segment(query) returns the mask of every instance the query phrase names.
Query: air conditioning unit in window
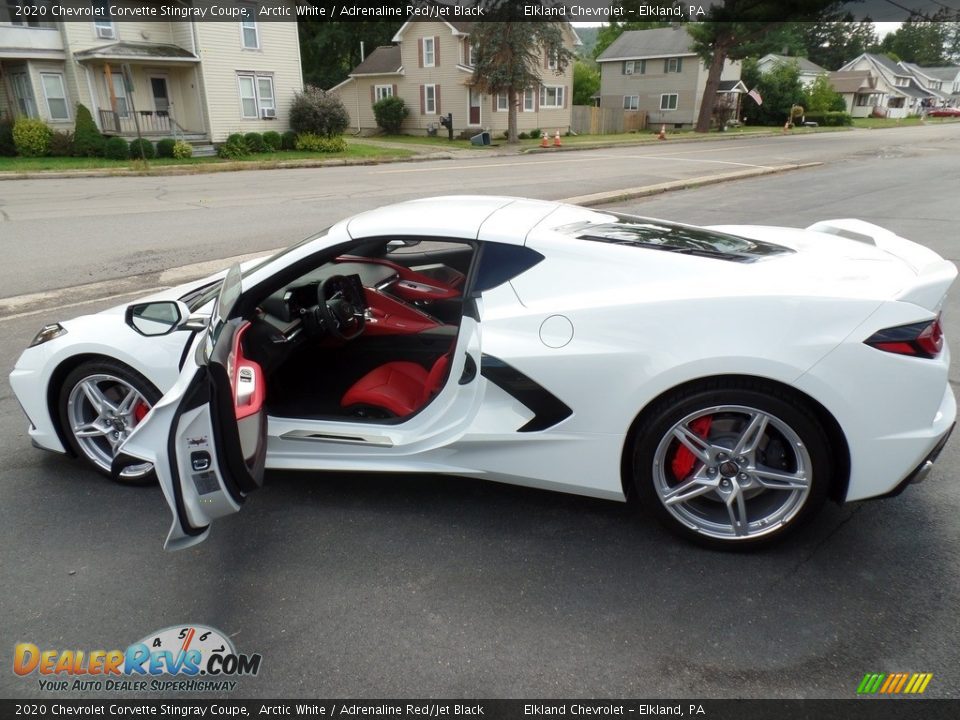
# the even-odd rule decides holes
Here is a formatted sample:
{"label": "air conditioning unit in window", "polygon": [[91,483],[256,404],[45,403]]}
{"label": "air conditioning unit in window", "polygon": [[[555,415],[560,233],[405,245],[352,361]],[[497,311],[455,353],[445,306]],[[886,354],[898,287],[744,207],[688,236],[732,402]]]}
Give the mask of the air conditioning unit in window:
{"label": "air conditioning unit in window", "polygon": [[115,33],[113,27],[100,26],[96,26],[96,33],[98,38],[107,39],[115,39]]}
{"label": "air conditioning unit in window", "polygon": [[273,108],[261,108],[261,119],[276,119],[276,110]]}

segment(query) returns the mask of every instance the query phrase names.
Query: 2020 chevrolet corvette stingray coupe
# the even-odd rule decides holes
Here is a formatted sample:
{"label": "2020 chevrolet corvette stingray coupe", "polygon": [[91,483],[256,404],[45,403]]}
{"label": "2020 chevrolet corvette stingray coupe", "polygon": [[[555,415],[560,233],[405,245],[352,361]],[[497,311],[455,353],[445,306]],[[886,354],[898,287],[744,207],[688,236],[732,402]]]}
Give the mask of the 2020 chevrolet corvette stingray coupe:
{"label": "2020 chevrolet corvette stingray coupe", "polygon": [[78,456],[122,482],[159,480],[174,517],[165,546],[176,550],[203,540],[213,520],[238,511],[262,482],[265,468],[435,473],[477,477],[616,500],[634,496],[667,526],[690,539],[720,547],[750,547],[783,537],[816,512],[828,497],[840,502],[892,494],[926,474],[953,428],[956,411],[939,313],[957,269],[932,251],[858,219],[825,221],[806,229],[751,226],[698,227],[547,202],[503,197],[446,197],[405,202],[352,217],[274,256],[110,310],[42,328],[9,377],[30,422],[30,437],[41,447]]}

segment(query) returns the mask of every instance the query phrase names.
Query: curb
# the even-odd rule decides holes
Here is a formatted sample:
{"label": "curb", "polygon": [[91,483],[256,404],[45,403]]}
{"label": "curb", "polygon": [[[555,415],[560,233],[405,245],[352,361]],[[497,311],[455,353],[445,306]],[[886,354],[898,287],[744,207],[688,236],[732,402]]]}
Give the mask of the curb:
{"label": "curb", "polygon": [[563,199],[559,201],[589,207],[660,194],[667,192],[722,183],[724,182],[761,176],[820,166],[825,163],[819,162],[805,163],[758,167],[710,175],[671,181],[656,184],[590,194]]}

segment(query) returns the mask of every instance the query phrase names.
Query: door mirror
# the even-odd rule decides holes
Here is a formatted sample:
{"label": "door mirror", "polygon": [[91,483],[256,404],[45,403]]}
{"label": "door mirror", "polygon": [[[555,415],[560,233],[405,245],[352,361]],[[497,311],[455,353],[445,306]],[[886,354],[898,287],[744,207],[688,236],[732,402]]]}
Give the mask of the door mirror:
{"label": "door mirror", "polygon": [[172,301],[158,301],[138,304],[129,306],[126,311],[126,324],[140,334],[146,336],[160,336],[168,334],[180,328],[189,319],[189,310],[183,302]]}

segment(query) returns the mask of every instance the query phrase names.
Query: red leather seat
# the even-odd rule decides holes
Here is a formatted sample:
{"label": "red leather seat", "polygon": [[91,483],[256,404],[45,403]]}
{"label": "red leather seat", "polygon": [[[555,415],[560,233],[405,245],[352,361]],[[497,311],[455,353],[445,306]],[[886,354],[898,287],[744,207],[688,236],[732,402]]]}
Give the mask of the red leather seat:
{"label": "red leather seat", "polygon": [[449,364],[449,356],[445,354],[436,360],[429,372],[417,363],[401,361],[389,362],[373,370],[356,382],[344,395],[341,401],[341,407],[362,406],[382,408],[399,417],[404,417],[415,412],[427,404],[431,397],[438,392],[446,376]]}

